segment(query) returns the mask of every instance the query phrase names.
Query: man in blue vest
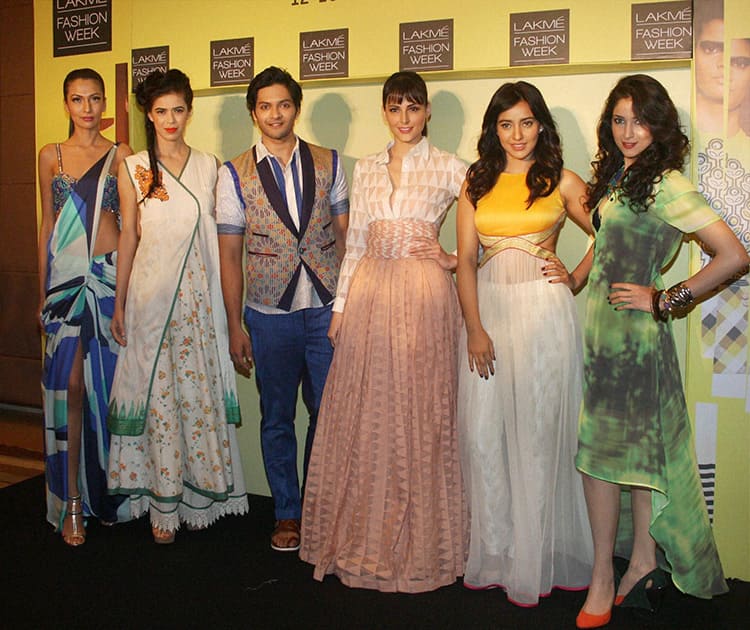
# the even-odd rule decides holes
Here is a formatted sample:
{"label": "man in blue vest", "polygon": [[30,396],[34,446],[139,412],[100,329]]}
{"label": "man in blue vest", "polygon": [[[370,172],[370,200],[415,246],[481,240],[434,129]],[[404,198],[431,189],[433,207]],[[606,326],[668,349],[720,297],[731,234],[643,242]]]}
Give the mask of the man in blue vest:
{"label": "man in blue vest", "polygon": [[[337,152],[310,144],[295,136],[294,127],[299,116],[302,97],[301,86],[284,70],[271,66],[254,77],[247,90],[247,106],[261,137],[258,143],[220,168],[217,195],[217,217],[223,291],[228,320],[231,357],[237,371],[248,378],[254,364],[261,409],[261,444],[267,478],[274,501],[276,524],[271,540],[271,548],[281,551],[297,551],[300,541],[301,494],[297,471],[297,446],[294,424],[298,387],[310,416],[303,463],[306,472],[325,380],[332,356],[332,347],[327,335],[348,222],[348,188]],[[246,249],[246,271],[242,270],[243,244]],[[243,286],[246,290],[243,328]]]}

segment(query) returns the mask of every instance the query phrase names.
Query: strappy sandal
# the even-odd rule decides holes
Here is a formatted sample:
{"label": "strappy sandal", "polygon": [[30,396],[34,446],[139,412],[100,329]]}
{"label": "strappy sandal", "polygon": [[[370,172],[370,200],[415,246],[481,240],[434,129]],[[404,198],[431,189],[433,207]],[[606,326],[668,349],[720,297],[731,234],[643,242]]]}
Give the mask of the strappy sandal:
{"label": "strappy sandal", "polygon": [[157,527],[152,527],[152,533],[155,543],[160,544],[172,544],[175,539],[176,530],[164,530]]}
{"label": "strappy sandal", "polygon": [[86,537],[86,532],[81,497],[80,495],[68,498],[67,513],[63,522],[62,535],[64,542],[70,546],[79,546],[85,543]]}

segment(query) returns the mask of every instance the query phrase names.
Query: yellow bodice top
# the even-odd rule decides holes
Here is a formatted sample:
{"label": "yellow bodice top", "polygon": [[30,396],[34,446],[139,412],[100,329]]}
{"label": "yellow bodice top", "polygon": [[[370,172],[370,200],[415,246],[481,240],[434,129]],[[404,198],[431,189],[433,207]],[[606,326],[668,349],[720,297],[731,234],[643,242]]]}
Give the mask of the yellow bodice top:
{"label": "yellow bodice top", "polygon": [[475,216],[475,225],[478,233],[490,236],[517,236],[541,232],[555,224],[564,210],[563,202],[558,187],[549,196],[537,198],[530,208],[526,208],[529,191],[526,185],[526,173],[501,173],[495,186],[477,202]]}

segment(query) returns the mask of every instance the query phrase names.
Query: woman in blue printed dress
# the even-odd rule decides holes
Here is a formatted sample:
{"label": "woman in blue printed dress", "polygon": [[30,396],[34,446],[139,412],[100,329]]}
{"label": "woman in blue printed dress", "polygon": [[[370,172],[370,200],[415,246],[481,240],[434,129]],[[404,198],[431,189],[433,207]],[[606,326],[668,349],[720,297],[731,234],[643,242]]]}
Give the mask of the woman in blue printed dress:
{"label": "woman in blue printed dress", "polygon": [[58,529],[67,545],[78,546],[85,542],[86,534],[84,517],[93,515],[108,525],[128,515],[122,499],[107,496],[106,474],[109,437],[106,427],[107,404],[115,366],[117,347],[111,337],[109,324],[114,304],[116,250],[119,231],[119,207],[116,173],[121,161],[132,152],[126,144],[114,144],[100,133],[101,118],[106,106],[104,81],[96,71],[85,68],[71,71],[63,82],[65,108],[70,118],[70,136],[65,142],[45,145],[39,153],[39,181],[42,205],[42,217],[39,236],[40,322],[46,338],[42,386],[44,403],[47,498],[47,520]]}

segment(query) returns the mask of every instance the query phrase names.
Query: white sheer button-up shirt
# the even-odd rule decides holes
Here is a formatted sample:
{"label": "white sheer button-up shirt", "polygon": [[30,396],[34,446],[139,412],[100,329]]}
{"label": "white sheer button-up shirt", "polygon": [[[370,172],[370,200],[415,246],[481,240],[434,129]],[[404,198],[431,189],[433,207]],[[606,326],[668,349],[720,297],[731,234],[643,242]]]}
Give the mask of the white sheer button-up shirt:
{"label": "white sheer button-up shirt", "polygon": [[391,143],[381,152],[358,160],[354,170],[350,203],[350,213],[346,244],[346,254],[341,268],[333,310],[339,312],[343,311],[349,287],[359,261],[366,251],[369,224],[376,220],[414,219],[432,222],[439,228],[450,206],[458,196],[465,177],[467,167],[460,159],[431,145],[425,137],[403,158],[399,187],[394,191],[387,168]]}

